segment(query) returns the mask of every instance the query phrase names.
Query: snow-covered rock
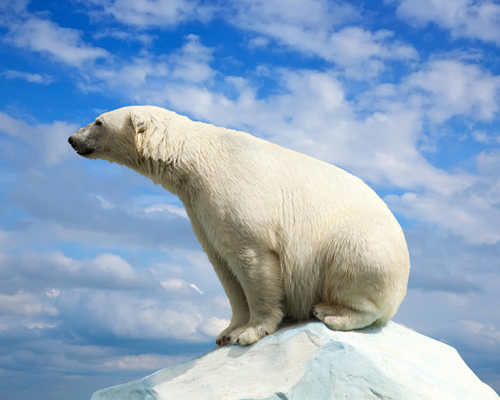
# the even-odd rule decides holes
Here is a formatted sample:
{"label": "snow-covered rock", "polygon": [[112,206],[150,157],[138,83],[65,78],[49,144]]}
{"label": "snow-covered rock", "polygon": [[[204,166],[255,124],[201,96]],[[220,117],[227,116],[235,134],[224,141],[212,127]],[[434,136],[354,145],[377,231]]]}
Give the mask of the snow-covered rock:
{"label": "snow-covered rock", "polygon": [[230,346],[213,350],[197,358],[159,371],[142,379],[96,392],[91,400],[188,400],[258,399],[274,400],[295,399],[300,400],[345,399],[349,400],[374,399],[410,400],[414,399],[459,400],[499,400],[499,396],[488,386],[480,381],[464,362],[454,348],[417,333],[393,322],[382,328],[367,328],[363,330],[346,332],[332,331],[319,321],[284,328],[250,346]]}

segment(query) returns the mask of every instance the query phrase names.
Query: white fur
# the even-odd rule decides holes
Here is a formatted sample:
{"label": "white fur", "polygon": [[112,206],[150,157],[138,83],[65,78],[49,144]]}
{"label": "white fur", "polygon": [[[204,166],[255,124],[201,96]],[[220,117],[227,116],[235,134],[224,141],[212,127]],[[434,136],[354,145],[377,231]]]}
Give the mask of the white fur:
{"label": "white fur", "polygon": [[374,323],[382,324],[392,318],[405,296],[410,266],[407,248],[402,229],[383,201],[361,180],[334,166],[254,137],[248,134],[193,121],[161,108],[148,106],[136,106],[122,108],[102,115],[97,119],[102,125],[92,123],[72,136],[77,145],[94,150],[87,158],[100,158],[125,165],[148,177],[179,197],[185,207],[195,233],[212,263],[230,301],[233,313],[230,325],[217,339],[219,346],[231,343],[249,344],[274,331],[285,316],[300,320],[309,319],[313,314],[333,329],[344,330],[359,329]]}

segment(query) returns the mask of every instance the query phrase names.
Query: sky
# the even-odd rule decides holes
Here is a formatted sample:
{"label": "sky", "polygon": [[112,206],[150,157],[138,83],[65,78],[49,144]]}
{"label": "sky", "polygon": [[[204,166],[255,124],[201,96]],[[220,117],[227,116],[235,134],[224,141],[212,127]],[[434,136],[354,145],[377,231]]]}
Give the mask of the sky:
{"label": "sky", "polygon": [[128,105],[157,105],[208,123],[238,129],[341,167],[365,180],[386,202],[404,228],[412,262],[408,294],[393,320],[456,348],[473,372],[500,393],[500,2],[496,0],[402,0],[358,1],[294,0],[101,0],[37,1],[0,1],[0,398],[7,400],[86,400],[98,389],[132,380],[214,349],[215,338],[228,324],[231,314],[228,300],[194,234],[179,199],[128,168],[76,156],[66,138],[104,112]]}

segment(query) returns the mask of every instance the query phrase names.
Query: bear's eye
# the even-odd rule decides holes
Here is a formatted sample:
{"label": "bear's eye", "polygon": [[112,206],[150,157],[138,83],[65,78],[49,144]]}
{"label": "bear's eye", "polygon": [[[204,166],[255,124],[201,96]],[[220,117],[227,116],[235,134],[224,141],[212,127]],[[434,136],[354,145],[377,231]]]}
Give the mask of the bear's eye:
{"label": "bear's eye", "polygon": [[102,125],[102,121],[100,120],[96,120],[95,123],[95,125],[100,126]]}

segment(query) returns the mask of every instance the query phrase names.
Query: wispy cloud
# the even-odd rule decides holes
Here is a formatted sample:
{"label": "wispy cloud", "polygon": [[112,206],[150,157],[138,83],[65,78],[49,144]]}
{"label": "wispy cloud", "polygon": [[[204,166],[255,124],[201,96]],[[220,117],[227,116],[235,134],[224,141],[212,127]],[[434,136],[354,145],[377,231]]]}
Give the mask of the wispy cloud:
{"label": "wispy cloud", "polygon": [[32,125],[27,123],[23,120],[12,117],[6,113],[0,112],[0,131],[8,135],[19,138],[33,146],[33,149],[31,162],[42,159],[46,164],[53,165],[60,163],[65,158],[73,152],[68,148],[66,141],[68,136],[78,128],[78,125],[60,121],[56,121],[50,124],[36,124]]}
{"label": "wispy cloud", "polygon": [[397,4],[397,15],[406,20],[418,26],[424,26],[430,23],[434,23],[450,32],[453,37],[468,38],[478,39],[500,45],[500,29],[499,25],[500,17],[500,6],[497,2],[486,0],[472,1],[474,0],[457,0],[453,1],[441,0],[426,0],[417,2],[410,0],[388,0],[387,3],[393,3]]}
{"label": "wispy cloud", "polygon": [[410,75],[407,79],[408,86],[423,90],[429,94],[428,115],[433,122],[439,123],[458,115],[470,116],[477,120],[491,121],[499,112],[498,103],[500,93],[500,76],[495,76],[474,64],[467,64],[457,60],[450,59],[431,61],[419,71]]}
{"label": "wispy cloud", "polygon": [[136,27],[142,29],[153,27],[172,28],[183,22],[191,20],[197,20],[206,21],[211,18],[214,7],[199,0],[159,0],[155,1],[145,0],[132,1],[124,0],[92,0],[89,4],[100,11],[92,9],[92,16],[98,20],[103,19],[100,15],[102,11],[111,16],[118,22]]}
{"label": "wispy cloud", "polygon": [[45,293],[50,297],[56,297],[59,290],[63,288],[88,287],[104,289],[117,290],[158,289],[159,285],[148,271],[137,271],[128,263],[119,256],[111,254],[100,254],[93,259],[75,260],[64,255],[59,251],[46,254],[31,253],[18,256],[4,256],[2,271],[12,279],[5,278],[0,285],[3,291],[8,291],[15,287],[34,290],[52,288]]}
{"label": "wispy cloud", "polygon": [[94,47],[84,42],[80,31],[70,28],[61,27],[49,20],[31,16],[24,20],[18,20],[9,24],[9,33],[5,36],[4,41],[14,46],[46,55],[57,61],[73,66],[81,67],[87,62],[92,62],[100,58],[107,58],[111,56],[108,51],[102,48]]}
{"label": "wispy cloud", "polygon": [[59,314],[58,310],[47,301],[44,302],[30,294],[22,292],[17,292],[16,294],[8,295],[0,294],[0,315],[6,315],[13,314],[27,316],[46,314],[52,316],[56,316]]}
{"label": "wispy cloud", "polygon": [[[418,58],[418,53],[411,45],[405,44],[393,38],[394,32],[387,30],[381,30],[373,32],[354,25],[349,26],[349,22],[353,23],[360,19],[361,12],[348,3],[330,2],[319,0],[309,1],[297,0],[292,3],[285,1],[266,2],[262,1],[246,1],[233,3],[235,16],[227,19],[239,28],[273,40],[289,49],[302,53],[308,56],[317,57],[333,63],[347,76],[356,79],[368,79],[378,76],[386,67],[385,62],[396,60],[408,62]],[[304,14],[303,9],[309,10]],[[254,39],[251,44],[256,44]]]}
{"label": "wispy cloud", "polygon": [[146,33],[128,32],[130,31],[109,28],[105,28],[93,34],[93,37],[98,40],[105,38],[113,38],[121,41],[128,42],[139,42],[146,46],[146,47],[152,45],[157,36],[150,34]]}
{"label": "wispy cloud", "polygon": [[52,76],[45,74],[32,73],[12,70],[7,70],[1,73],[8,79],[20,79],[25,80],[31,83],[41,84],[46,85],[52,83],[54,80]]}

